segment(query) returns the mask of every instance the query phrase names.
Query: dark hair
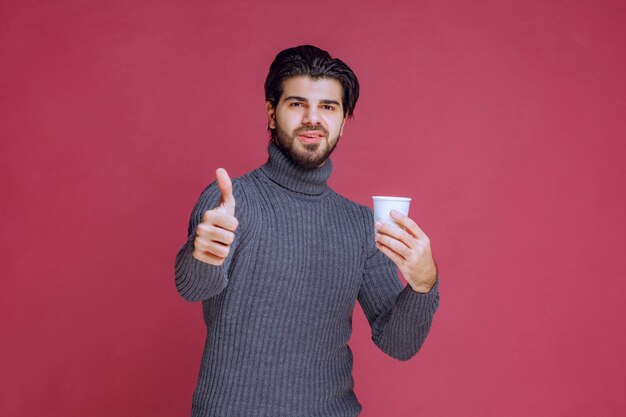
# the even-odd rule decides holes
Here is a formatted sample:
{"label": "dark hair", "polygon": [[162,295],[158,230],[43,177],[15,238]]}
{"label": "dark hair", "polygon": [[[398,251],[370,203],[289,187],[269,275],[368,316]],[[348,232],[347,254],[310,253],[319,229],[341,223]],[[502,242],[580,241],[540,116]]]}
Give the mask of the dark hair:
{"label": "dark hair", "polygon": [[344,62],[337,58],[332,58],[328,52],[311,45],[303,45],[286,49],[278,53],[271,65],[265,83],[265,97],[275,109],[283,92],[283,82],[289,78],[301,75],[306,75],[314,79],[325,78],[334,78],[343,86],[343,93],[342,104],[345,116],[352,117],[359,94],[359,84],[356,75]]}

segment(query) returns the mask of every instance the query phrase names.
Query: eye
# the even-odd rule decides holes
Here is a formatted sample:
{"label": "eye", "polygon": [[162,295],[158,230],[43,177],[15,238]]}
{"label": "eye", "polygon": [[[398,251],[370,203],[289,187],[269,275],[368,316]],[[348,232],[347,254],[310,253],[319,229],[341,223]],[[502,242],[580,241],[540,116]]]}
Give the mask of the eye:
{"label": "eye", "polygon": [[331,105],[325,105],[322,107],[326,110],[332,111],[335,110],[335,107]]}
{"label": "eye", "polygon": [[299,107],[303,104],[300,102],[292,102],[288,104],[290,105],[288,106],[293,107]]}

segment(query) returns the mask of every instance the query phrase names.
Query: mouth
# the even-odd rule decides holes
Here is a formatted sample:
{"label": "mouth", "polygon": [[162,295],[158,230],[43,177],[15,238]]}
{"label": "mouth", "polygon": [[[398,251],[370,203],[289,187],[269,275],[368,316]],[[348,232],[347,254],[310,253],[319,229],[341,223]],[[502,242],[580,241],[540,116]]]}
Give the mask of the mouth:
{"label": "mouth", "polygon": [[298,135],[298,139],[303,142],[306,143],[315,143],[319,142],[325,137],[322,131],[309,131],[302,134]]}

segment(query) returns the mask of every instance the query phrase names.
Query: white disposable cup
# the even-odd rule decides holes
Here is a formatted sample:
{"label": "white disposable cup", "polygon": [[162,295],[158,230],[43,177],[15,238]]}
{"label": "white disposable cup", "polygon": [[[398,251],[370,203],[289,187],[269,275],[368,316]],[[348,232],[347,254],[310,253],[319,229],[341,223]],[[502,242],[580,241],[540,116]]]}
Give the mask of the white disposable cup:
{"label": "white disposable cup", "polygon": [[374,213],[375,221],[379,221],[398,227],[400,227],[391,216],[390,211],[394,210],[404,214],[406,217],[408,215],[411,198],[405,197],[381,196],[373,196]]}

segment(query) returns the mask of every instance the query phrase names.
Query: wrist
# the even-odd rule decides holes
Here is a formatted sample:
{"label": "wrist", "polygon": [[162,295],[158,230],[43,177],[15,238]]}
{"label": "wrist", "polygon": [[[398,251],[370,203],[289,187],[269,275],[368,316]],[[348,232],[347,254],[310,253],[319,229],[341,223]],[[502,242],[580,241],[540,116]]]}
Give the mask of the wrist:
{"label": "wrist", "polygon": [[426,294],[430,292],[433,288],[437,280],[437,276],[435,276],[435,278],[429,282],[425,283],[415,284],[410,281],[408,281],[408,283],[411,288],[414,292],[422,294]]}
{"label": "wrist", "polygon": [[417,293],[422,294],[426,294],[430,292],[433,286],[428,287],[424,286],[414,286],[410,284],[412,290]]}

